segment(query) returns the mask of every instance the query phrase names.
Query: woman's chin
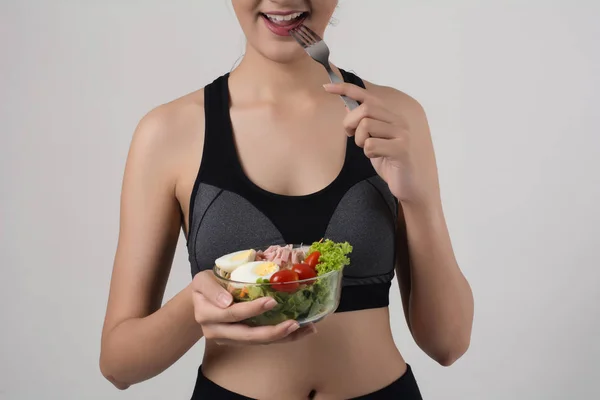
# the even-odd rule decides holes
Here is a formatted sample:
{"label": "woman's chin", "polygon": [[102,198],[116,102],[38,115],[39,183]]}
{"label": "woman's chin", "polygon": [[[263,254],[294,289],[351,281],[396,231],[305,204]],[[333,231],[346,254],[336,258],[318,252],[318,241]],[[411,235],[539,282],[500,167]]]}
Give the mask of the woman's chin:
{"label": "woman's chin", "polygon": [[302,48],[296,42],[290,42],[284,43],[281,42],[277,43],[268,43],[270,44],[263,43],[258,48],[254,47],[262,56],[271,61],[282,64],[289,64],[294,63],[308,56]]}

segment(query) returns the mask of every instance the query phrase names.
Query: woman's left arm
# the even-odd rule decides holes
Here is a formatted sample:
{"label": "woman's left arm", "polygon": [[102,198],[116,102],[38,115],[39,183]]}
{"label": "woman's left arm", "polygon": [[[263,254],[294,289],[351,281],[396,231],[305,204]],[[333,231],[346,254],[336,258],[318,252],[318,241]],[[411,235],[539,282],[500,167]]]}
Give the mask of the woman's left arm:
{"label": "woman's left arm", "polygon": [[[399,221],[399,229],[405,228],[408,245],[409,262],[398,264],[397,269],[399,284],[401,288],[404,307],[409,327],[416,342],[422,350],[443,366],[450,366],[467,351],[470,341],[474,310],[474,303],[471,290],[455,259],[441,204],[423,205],[423,206],[408,204],[403,204],[404,220]],[[397,244],[404,247],[406,242]]]}
{"label": "woman's left arm", "polygon": [[[426,115],[419,103],[409,96],[394,89],[372,85],[366,90],[351,84],[324,85],[326,90],[333,94],[343,94],[362,103],[359,107],[348,113],[344,121],[344,126],[348,134],[354,136],[356,142],[370,159],[376,171],[387,183],[391,191],[401,204],[398,224],[400,234],[399,247],[408,247],[409,260],[399,263],[397,270],[407,322],[416,342],[425,353],[442,365],[449,366],[464,354],[469,346],[474,312],[474,303],[471,288],[460,270],[454,255],[442,207],[435,156]],[[406,248],[400,248],[399,254],[406,254]]]}

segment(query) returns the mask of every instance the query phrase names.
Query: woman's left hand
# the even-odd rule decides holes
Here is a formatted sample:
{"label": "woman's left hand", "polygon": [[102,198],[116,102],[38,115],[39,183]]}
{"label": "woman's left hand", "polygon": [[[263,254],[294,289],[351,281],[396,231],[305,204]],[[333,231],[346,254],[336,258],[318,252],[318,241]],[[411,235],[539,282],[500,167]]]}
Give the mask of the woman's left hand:
{"label": "woman's left hand", "polygon": [[416,101],[406,95],[396,92],[412,102],[409,109],[401,110],[402,105],[390,106],[390,100],[383,98],[360,87],[349,83],[324,85],[327,92],[339,95],[346,95],[362,104],[348,113],[343,122],[344,128],[349,136],[354,136],[356,144],[363,149],[365,154],[371,161],[374,168],[381,178],[385,180],[394,196],[403,203],[417,203],[430,202],[439,192],[437,173],[426,116]]}

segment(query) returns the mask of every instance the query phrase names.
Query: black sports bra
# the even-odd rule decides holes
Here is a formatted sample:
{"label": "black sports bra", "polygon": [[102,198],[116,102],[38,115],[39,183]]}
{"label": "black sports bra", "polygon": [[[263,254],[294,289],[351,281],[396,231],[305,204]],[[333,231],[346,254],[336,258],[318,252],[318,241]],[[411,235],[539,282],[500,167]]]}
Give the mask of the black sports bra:
{"label": "black sports bra", "polygon": [[[192,275],[213,267],[215,259],[222,255],[243,249],[275,244],[311,243],[325,237],[338,242],[347,241],[352,245],[351,264],[344,269],[342,293],[338,312],[384,307],[389,305],[389,289],[394,275],[398,203],[385,182],[378,176],[369,160],[350,137],[347,142],[345,160],[341,171],[334,181],[322,190],[306,196],[286,196],[269,192],[255,185],[244,173],[237,154],[229,111],[230,103],[228,82],[229,74],[225,74],[205,87],[205,140],[201,164],[190,199],[188,246]],[[364,87],[362,80],[354,74],[340,70],[345,81]]]}

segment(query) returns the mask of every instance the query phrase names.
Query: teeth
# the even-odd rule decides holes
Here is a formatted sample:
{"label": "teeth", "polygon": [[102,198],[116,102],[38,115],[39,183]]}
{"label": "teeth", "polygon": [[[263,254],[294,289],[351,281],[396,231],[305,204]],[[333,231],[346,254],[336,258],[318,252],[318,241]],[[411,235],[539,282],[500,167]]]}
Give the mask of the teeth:
{"label": "teeth", "polygon": [[299,13],[295,13],[286,15],[277,15],[265,14],[271,21],[276,22],[283,22],[290,21],[299,17],[304,13],[300,12]]}

